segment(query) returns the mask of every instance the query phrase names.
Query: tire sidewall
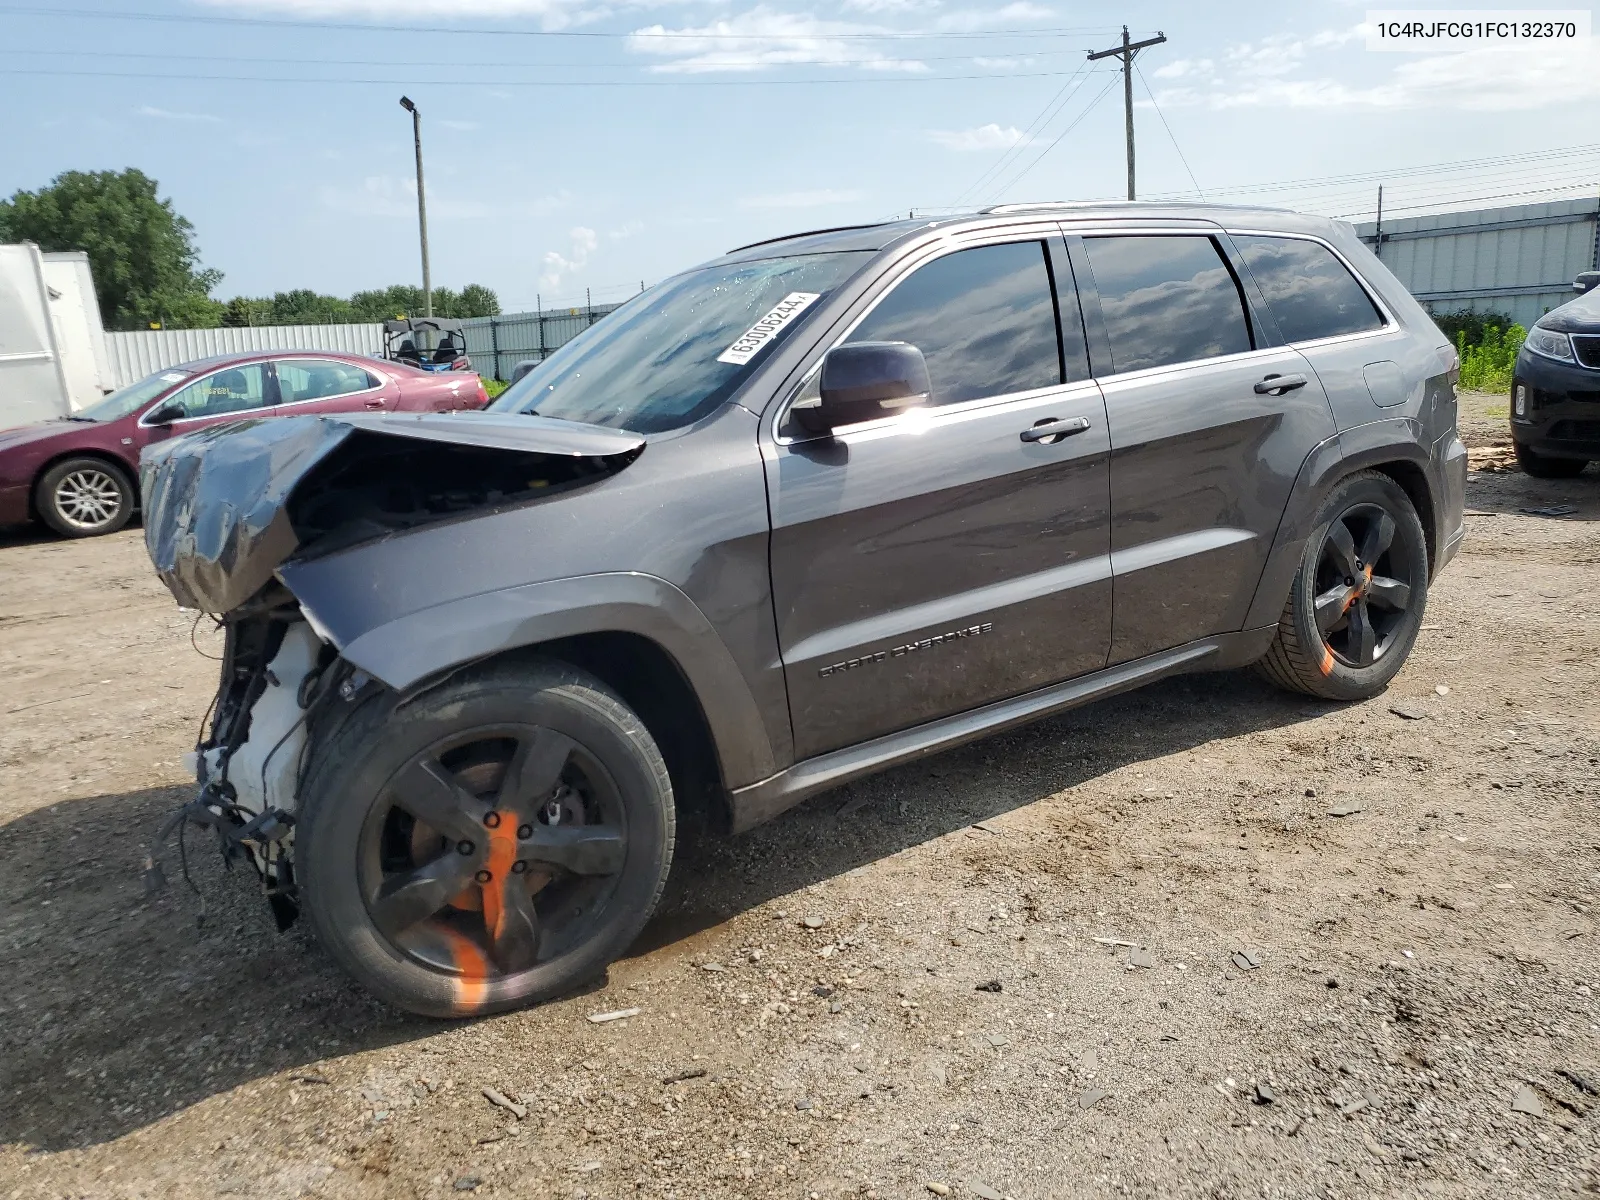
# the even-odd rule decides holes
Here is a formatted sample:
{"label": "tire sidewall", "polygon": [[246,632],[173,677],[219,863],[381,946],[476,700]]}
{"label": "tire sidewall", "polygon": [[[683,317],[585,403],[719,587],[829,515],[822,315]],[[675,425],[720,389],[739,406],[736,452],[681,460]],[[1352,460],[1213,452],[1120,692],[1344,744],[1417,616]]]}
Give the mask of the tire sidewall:
{"label": "tire sidewall", "polygon": [[[115,464],[97,457],[86,456],[65,460],[52,466],[40,476],[35,489],[35,507],[40,519],[53,531],[62,536],[76,538],[108,535],[123,528],[132,517],[135,505],[133,485],[126,471]],[[116,482],[121,498],[117,513],[103,526],[92,530],[78,527],[66,520],[56,506],[55,493],[60,481],[75,471],[90,468],[102,471]]]}
{"label": "tire sidewall", "polygon": [[[501,678],[458,680],[400,707],[379,697],[381,721],[359,721],[367,736],[332,738],[326,770],[313,769],[297,833],[296,862],[303,902],[323,943],[359,980],[383,998],[403,1008],[433,1016],[465,1016],[502,1010],[558,995],[597,975],[635,939],[654,907],[670,864],[673,841],[673,798],[659,751],[637,717],[593,682],[559,671],[540,680]],[[368,913],[359,878],[360,837],[368,814],[392,777],[426,747],[466,728],[521,723],[549,726],[571,736],[610,773],[620,798],[628,837],[624,866],[592,936],[566,953],[509,979],[493,981],[466,1000],[455,978],[407,958],[380,934]]]}
{"label": "tire sidewall", "polygon": [[[1337,486],[1319,508],[1316,527],[1311,535],[1294,582],[1295,592],[1292,609],[1297,639],[1321,660],[1327,695],[1334,699],[1364,700],[1382,691],[1405,664],[1422,624],[1428,594],[1429,564],[1425,534],[1412,500],[1400,485],[1385,475],[1370,472],[1351,477]],[[1339,516],[1358,504],[1379,504],[1396,522],[1396,534],[1391,553],[1400,545],[1411,558],[1411,598],[1402,625],[1381,657],[1369,668],[1352,667],[1327,652],[1323,637],[1315,624],[1315,593],[1317,568],[1329,528]]]}

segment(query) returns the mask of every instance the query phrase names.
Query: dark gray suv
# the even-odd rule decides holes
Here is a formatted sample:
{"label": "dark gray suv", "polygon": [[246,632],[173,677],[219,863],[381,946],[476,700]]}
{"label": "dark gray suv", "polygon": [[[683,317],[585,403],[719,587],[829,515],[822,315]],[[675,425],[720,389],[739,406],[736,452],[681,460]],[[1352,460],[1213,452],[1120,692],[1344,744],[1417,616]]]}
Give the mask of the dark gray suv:
{"label": "dark gray suv", "polygon": [[556,995],[602,970],[642,929],[665,885],[680,813],[702,807],[738,832],[841,782],[1177,672],[1253,666],[1282,687],[1330,699],[1363,699],[1383,689],[1414,644],[1431,579],[1460,545],[1466,454],[1456,432],[1455,353],[1427,316],[1344,223],[1267,210],[1115,204],[1009,206],[966,216],[812,232],[741,248],[638,296],[539,365],[485,413],[275,419],[205,431],[152,449],[143,463],[148,545],[178,602],[220,615],[228,630],[221,689],[195,759],[200,792],[172,821],[203,821],[258,868],[280,922],[307,908],[326,947],[362,982],[399,1006],[440,1016],[482,1013]]}

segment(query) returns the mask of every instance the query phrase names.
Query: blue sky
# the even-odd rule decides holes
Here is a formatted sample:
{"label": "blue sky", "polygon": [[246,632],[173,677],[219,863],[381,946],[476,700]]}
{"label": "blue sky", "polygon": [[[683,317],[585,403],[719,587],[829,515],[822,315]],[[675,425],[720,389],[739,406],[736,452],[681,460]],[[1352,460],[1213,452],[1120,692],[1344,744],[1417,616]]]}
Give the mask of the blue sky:
{"label": "blue sky", "polygon": [[339,294],[419,277],[410,122],[396,100],[407,92],[423,110],[434,282],[494,286],[507,310],[613,299],[733,246],[794,230],[871,221],[897,213],[1003,200],[1119,197],[1124,185],[1120,80],[1084,54],[1114,43],[1125,20],[1137,38],[1162,30],[1170,41],[1141,55],[1136,83],[1140,194],[1265,201],[1344,216],[1370,211],[1380,180],[1391,212],[1505,196],[1504,204],[1597,188],[1600,132],[1576,115],[1600,102],[1600,61],[1590,43],[1549,52],[1377,53],[1365,48],[1363,4],[1087,4],[1045,0],[133,0],[69,0],[63,5],[0,0],[7,41],[0,96],[8,121],[0,194],[41,186],[62,169],[143,168],[195,224],[205,264],[224,271],[221,297],[304,286]]}

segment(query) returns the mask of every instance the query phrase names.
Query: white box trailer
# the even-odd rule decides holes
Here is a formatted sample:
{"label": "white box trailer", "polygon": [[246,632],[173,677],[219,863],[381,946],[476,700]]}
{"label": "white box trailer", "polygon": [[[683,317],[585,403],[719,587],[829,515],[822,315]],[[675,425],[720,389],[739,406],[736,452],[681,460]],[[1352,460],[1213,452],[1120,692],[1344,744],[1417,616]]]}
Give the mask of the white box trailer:
{"label": "white box trailer", "polygon": [[87,256],[80,252],[44,253],[33,243],[0,246],[0,429],[65,416],[95,402],[111,388],[105,340]]}

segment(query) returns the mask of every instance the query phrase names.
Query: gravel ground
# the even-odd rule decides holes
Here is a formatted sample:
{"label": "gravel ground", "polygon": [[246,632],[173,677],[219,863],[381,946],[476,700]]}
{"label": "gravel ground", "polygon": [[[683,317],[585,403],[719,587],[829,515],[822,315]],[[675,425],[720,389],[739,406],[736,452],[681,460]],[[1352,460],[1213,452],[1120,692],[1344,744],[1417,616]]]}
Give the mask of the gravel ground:
{"label": "gravel ground", "polygon": [[[149,902],[138,885],[144,844],[163,813],[186,797],[179,760],[213,691],[217,642],[179,614],[148,568],[137,531],[77,544],[18,534],[0,548],[0,1197],[598,1197],[1533,1196],[1600,1193],[1600,820],[1600,473],[1546,483],[1503,469],[1503,398],[1465,397],[1473,461],[1466,548],[1436,584],[1418,649],[1387,695],[1349,707],[1284,696],[1243,672],[1177,679],[822,796],[750,836],[695,844],[681,858],[666,908],[631,954],[585,995],[475,1023],[431,1023],[383,1008],[339,976],[303,927],[278,935],[247,871],[224,872],[210,844],[190,838],[195,895],[180,883]],[[1573,514],[1541,517],[1523,510],[1565,504]]]}

